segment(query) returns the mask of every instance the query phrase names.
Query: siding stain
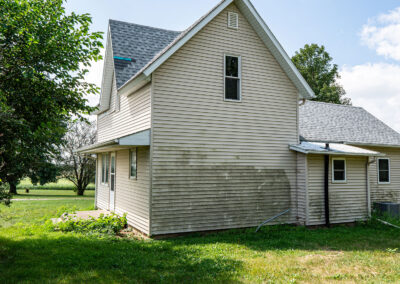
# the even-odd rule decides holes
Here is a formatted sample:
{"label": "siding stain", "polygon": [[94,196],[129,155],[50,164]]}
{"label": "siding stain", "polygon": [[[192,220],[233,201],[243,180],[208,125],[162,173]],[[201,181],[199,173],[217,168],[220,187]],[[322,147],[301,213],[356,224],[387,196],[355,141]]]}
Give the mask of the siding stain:
{"label": "siding stain", "polygon": [[[160,171],[153,180],[153,212],[152,227],[159,233],[175,231],[210,230],[217,228],[246,227],[256,226],[265,220],[291,207],[291,191],[290,182],[284,169],[269,169],[250,166],[242,166],[232,163],[227,163],[223,165],[197,165],[190,168],[171,171],[170,165],[164,168],[160,167],[156,170]],[[290,222],[288,216],[282,216],[276,222]],[[179,167],[183,164],[190,164],[190,154],[188,160],[175,165]],[[168,209],[161,204],[168,201]],[[203,186],[206,181],[208,186]]]}

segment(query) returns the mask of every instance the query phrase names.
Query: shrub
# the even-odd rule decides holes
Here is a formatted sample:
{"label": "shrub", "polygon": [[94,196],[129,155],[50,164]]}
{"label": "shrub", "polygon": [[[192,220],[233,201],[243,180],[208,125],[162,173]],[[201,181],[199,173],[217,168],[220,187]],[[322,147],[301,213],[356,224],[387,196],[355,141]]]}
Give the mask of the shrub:
{"label": "shrub", "polygon": [[66,221],[55,224],[54,229],[64,232],[75,232],[87,234],[92,235],[92,234],[99,235],[114,235],[127,226],[127,222],[126,215],[122,216],[122,217],[115,214],[106,215],[102,214],[96,219],[92,217],[89,219],[74,219],[66,215]]}

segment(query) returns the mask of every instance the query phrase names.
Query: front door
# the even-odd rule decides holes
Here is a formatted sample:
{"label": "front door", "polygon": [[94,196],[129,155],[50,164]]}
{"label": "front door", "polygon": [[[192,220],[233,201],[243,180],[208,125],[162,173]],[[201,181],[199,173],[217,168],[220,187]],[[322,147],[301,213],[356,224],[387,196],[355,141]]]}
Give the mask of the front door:
{"label": "front door", "polygon": [[110,168],[110,211],[114,211],[115,209],[115,180],[116,182],[115,173],[115,153],[111,153]]}

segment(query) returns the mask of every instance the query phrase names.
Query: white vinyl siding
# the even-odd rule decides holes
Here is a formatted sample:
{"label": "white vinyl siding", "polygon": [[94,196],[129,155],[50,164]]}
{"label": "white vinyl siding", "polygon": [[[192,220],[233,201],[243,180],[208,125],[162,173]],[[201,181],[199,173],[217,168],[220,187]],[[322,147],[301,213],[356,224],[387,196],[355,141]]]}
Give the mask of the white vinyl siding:
{"label": "white vinyl siding", "polygon": [[135,151],[137,154],[137,179],[129,179],[130,169],[130,153],[129,149],[116,152],[116,179],[115,202],[115,212],[120,215],[127,213],[128,224],[141,231],[149,235],[149,216],[150,182],[149,170],[150,168],[150,152],[149,147],[137,147]]}
{"label": "white vinyl siding", "polygon": [[369,147],[363,146],[363,148],[369,149],[375,151],[385,154],[385,157],[381,157],[390,159],[390,183],[379,183],[378,178],[377,159],[370,165],[369,176],[371,195],[371,205],[375,202],[400,202],[400,148],[390,147]]}
{"label": "white vinyl siding", "polygon": [[[347,183],[341,183],[332,182],[332,166],[333,158],[330,159],[329,182],[329,197],[330,223],[339,223],[352,222],[366,219],[368,214],[366,177],[366,169],[367,157],[354,157],[346,156]],[[324,186],[324,155],[308,155],[308,208],[308,216],[309,220],[308,225],[316,225],[325,224]]]}
{"label": "white vinyl siding", "polygon": [[[109,111],[99,115],[97,118],[98,136],[98,142],[102,142],[110,140],[148,129],[151,127],[150,118],[151,113],[150,102],[150,83],[134,93],[127,96],[122,96],[119,98],[120,102],[119,111]],[[114,103],[117,96],[117,89],[114,79],[112,91],[113,90],[111,101]]]}
{"label": "white vinyl siding", "polygon": [[[155,71],[152,76],[152,203],[151,234],[160,234],[256,226],[265,220],[285,210],[296,206],[296,154],[288,149],[288,145],[298,143],[297,119],[298,91],[261,40],[235,6],[231,5],[220,14]],[[242,103],[227,103],[220,99],[224,89],[224,66],[221,59],[224,54],[239,54],[242,59]],[[240,25],[238,30],[228,29],[226,23],[227,11],[238,12]],[[273,223],[284,222],[295,223],[297,214],[295,209]]]}
{"label": "white vinyl siding", "polygon": [[297,153],[297,207],[298,223],[304,225],[308,224],[307,223],[308,201],[308,194],[307,189],[308,185],[307,176],[307,156],[301,153]]}

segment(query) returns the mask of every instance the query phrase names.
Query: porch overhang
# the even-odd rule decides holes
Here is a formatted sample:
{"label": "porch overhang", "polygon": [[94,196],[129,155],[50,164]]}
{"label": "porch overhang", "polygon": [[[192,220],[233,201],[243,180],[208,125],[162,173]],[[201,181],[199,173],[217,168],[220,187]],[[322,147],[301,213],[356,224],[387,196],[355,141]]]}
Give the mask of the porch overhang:
{"label": "porch overhang", "polygon": [[384,156],[386,155],[379,152],[364,149],[359,147],[351,146],[346,144],[334,143],[310,142],[303,141],[299,144],[293,145],[288,145],[291,150],[305,154],[320,154],[327,155],[362,156],[370,156],[375,157],[380,156]]}
{"label": "porch overhang", "polygon": [[106,152],[116,151],[130,148],[136,146],[150,146],[150,136],[152,130],[148,129],[143,131],[132,134],[111,140],[86,146],[75,150],[75,152],[82,154],[92,154]]}

